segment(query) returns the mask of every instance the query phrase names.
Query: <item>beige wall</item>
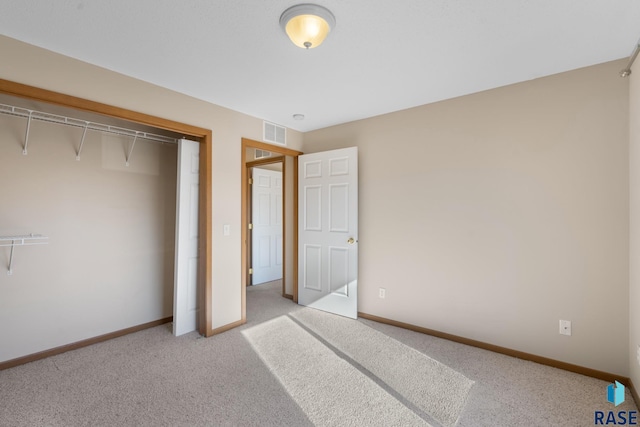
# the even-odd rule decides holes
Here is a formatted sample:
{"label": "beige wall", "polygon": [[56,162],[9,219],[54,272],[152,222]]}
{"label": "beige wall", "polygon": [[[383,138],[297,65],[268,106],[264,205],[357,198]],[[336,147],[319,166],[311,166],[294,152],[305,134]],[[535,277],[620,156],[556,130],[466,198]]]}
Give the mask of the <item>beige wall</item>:
{"label": "beige wall", "polygon": [[15,248],[13,274],[6,275],[10,247],[0,247],[0,325],[0,362],[117,330],[171,316],[173,308],[173,274],[177,146],[160,145],[139,139],[132,154],[129,167],[125,167],[125,151],[132,139],[88,131],[80,161],[76,161],[76,148],[80,142],[82,130],[34,120],[30,127],[28,155],[22,156],[26,119],[2,115],[0,119],[0,208],[0,235],[41,234],[50,238],[45,246],[19,246]]}
{"label": "beige wall", "polygon": [[640,343],[640,98],[640,66],[637,61],[633,72],[629,78],[630,82],[630,109],[629,113],[630,121],[630,151],[629,155],[630,175],[630,278],[629,301],[629,375],[636,388],[640,387],[640,367],[637,357],[637,350]]}
{"label": "beige wall", "polygon": [[[262,141],[262,120],[239,113],[63,56],[5,37],[0,35],[0,51],[2,55],[1,78],[173,120],[211,129],[213,133],[212,171],[213,175],[213,251],[212,255],[213,289],[212,322],[214,329],[239,320],[241,316],[240,207],[241,137]],[[301,149],[302,134],[288,129],[287,139],[289,148]],[[44,315],[33,320],[28,327],[35,328],[39,323],[52,320]],[[223,227],[229,223],[231,230],[230,236],[223,236]],[[113,330],[120,329],[119,325],[113,324]]]}
{"label": "beige wall", "polygon": [[[613,62],[304,134],[304,153],[351,146],[359,146],[360,189],[359,198],[360,220],[359,311],[620,375],[628,375],[628,144],[628,81],[617,77],[623,63]],[[573,321],[573,337],[559,336],[559,318]],[[379,287],[386,288],[386,299],[378,299]]]}

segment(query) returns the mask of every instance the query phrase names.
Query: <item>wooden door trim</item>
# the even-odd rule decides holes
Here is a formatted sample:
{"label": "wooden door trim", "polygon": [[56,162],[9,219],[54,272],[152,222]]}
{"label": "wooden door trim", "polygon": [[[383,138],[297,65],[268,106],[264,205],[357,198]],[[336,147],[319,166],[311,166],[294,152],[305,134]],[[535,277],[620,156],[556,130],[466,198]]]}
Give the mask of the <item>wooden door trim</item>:
{"label": "wooden door trim", "polygon": [[[248,172],[251,166],[247,162],[247,158],[246,154],[247,148],[257,148],[284,156],[293,156],[294,168],[293,221],[293,299],[297,302],[297,264],[298,260],[297,247],[297,205],[298,201],[297,188],[297,157],[304,153],[287,148],[245,138],[242,138],[241,143],[241,259],[241,264],[243,271],[241,275],[241,323],[246,323],[246,289],[248,281],[248,249],[247,245],[248,237]],[[285,192],[285,162],[282,158],[283,166],[283,259],[285,258],[286,242],[286,228],[287,214],[284,208]],[[284,294],[285,277],[283,274],[283,292]],[[270,159],[264,159],[267,161],[261,164],[268,164]],[[255,161],[251,162],[255,166]],[[285,266],[283,261],[283,271]],[[278,161],[272,161],[273,164]]]}
{"label": "wooden door trim", "polygon": [[293,293],[292,298],[295,303],[298,303],[298,227],[298,223],[299,219],[298,214],[298,165],[299,157],[295,156],[293,159],[293,191],[294,195],[293,210],[293,240],[294,244],[293,253],[293,274],[294,278],[293,285]]}
{"label": "wooden door trim", "polygon": [[213,335],[212,324],[212,208],[212,131],[207,129],[126,109],[48,90],[35,87],[7,80],[0,79],[0,93],[80,110],[104,115],[179,133],[183,135],[197,138],[201,145],[200,158],[199,225],[199,249],[200,253],[198,269],[198,302],[200,309],[198,315],[198,329],[200,334],[208,337]]}
{"label": "wooden door trim", "polygon": [[252,275],[250,269],[253,264],[253,231],[248,228],[248,224],[253,216],[252,185],[250,180],[252,179],[252,166],[247,166],[245,170],[246,178],[246,197],[242,197],[245,202],[247,219],[247,224],[243,224],[242,228],[247,233],[245,238],[242,239],[246,246],[246,264],[243,264],[243,275],[245,278],[244,288],[253,285]]}
{"label": "wooden door trim", "polygon": [[279,156],[275,157],[256,160],[249,162],[246,163],[247,167],[249,168],[278,163],[283,163],[284,165],[285,157],[286,156]]}

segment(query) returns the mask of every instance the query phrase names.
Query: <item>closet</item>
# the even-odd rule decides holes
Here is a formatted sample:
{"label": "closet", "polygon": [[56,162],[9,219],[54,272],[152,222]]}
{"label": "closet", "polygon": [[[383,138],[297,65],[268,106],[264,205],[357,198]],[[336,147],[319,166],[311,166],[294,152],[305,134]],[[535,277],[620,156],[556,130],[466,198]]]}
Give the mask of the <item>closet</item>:
{"label": "closet", "polygon": [[172,315],[176,210],[177,140],[181,134],[97,114],[6,95],[0,95],[0,231],[0,322],[5,326],[0,329],[0,363],[99,336],[157,321],[169,320]]}

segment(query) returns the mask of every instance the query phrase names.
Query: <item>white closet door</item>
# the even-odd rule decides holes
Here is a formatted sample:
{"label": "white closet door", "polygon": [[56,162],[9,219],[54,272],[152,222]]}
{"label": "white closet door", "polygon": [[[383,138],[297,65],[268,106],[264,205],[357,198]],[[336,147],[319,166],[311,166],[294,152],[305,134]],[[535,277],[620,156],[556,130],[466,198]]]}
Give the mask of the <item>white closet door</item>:
{"label": "white closet door", "polygon": [[197,325],[197,281],[198,259],[198,218],[199,196],[199,143],[187,140],[180,140],[178,151],[178,170],[177,193],[175,266],[174,297],[173,334],[177,336],[196,330]]}

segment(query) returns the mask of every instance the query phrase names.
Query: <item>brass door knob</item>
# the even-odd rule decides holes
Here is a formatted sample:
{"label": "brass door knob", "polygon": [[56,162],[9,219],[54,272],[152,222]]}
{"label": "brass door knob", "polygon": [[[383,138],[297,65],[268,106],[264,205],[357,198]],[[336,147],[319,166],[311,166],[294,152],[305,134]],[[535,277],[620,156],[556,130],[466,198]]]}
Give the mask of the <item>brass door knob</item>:
{"label": "brass door knob", "polygon": [[352,244],[353,244],[357,241],[352,237],[350,237],[347,242],[347,243]]}

